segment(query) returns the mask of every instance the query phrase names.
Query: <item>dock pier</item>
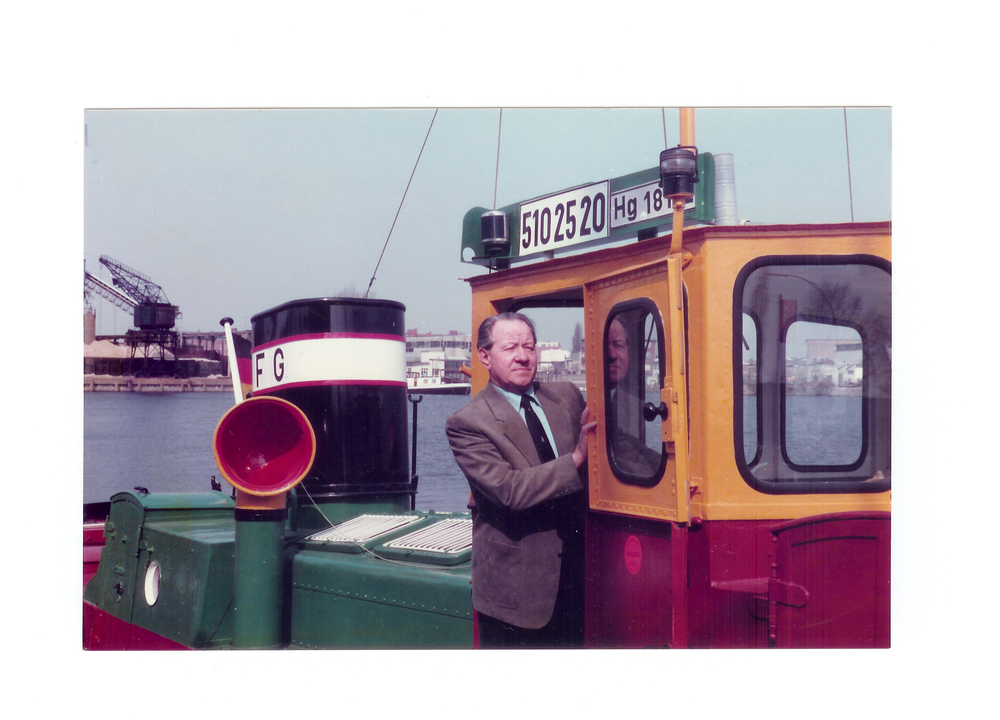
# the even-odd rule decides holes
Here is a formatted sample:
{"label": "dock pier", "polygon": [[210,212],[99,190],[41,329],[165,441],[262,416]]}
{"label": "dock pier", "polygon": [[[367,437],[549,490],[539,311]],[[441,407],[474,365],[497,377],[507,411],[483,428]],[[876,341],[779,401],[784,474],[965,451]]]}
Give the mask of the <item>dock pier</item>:
{"label": "dock pier", "polygon": [[128,376],[94,375],[84,375],[84,392],[134,392],[153,393],[196,392],[232,392],[232,379],[228,377],[158,378],[139,378]]}

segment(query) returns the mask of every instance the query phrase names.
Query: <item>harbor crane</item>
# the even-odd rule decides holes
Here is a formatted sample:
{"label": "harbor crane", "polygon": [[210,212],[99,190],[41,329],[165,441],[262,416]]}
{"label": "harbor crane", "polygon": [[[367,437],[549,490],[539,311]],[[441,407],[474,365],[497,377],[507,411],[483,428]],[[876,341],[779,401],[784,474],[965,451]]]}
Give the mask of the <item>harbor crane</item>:
{"label": "harbor crane", "polygon": [[181,314],[177,306],[170,304],[162,288],[147,276],[103,254],[98,261],[112,273],[112,284],[108,283],[84,270],[84,291],[85,301],[89,306],[90,293],[96,293],[121,309],[132,312],[135,328],[127,331],[124,340],[131,350],[131,358],[134,359],[138,347],[142,345],[144,361],[141,372],[145,374],[151,370],[150,349],[158,349],[160,364],[166,363],[168,351],[176,364],[179,335],[173,328]]}

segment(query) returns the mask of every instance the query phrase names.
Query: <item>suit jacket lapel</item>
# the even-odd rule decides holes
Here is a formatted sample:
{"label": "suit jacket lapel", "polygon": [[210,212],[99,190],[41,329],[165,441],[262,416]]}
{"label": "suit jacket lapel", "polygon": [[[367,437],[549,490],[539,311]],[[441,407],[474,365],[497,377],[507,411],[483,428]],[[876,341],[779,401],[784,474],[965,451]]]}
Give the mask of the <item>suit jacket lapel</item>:
{"label": "suit jacket lapel", "polygon": [[531,436],[524,421],[508,400],[489,383],[482,392],[483,397],[490,409],[498,426],[531,466],[539,465],[540,461]]}

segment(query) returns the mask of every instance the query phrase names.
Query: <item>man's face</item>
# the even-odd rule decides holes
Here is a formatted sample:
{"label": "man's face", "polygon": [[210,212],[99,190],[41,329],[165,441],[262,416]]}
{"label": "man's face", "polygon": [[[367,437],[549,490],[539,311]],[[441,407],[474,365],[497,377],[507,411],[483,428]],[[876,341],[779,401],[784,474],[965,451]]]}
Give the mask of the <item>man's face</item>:
{"label": "man's face", "polygon": [[478,351],[481,362],[488,371],[490,379],[497,386],[510,392],[522,393],[529,388],[535,377],[537,366],[537,358],[534,339],[530,328],[524,323],[518,320],[500,320],[492,328],[493,345],[489,350],[482,349]]}
{"label": "man's face", "polygon": [[607,354],[607,361],[609,365],[609,375],[612,386],[616,386],[627,372],[629,364],[627,337],[623,325],[617,320],[613,320],[609,330]]}

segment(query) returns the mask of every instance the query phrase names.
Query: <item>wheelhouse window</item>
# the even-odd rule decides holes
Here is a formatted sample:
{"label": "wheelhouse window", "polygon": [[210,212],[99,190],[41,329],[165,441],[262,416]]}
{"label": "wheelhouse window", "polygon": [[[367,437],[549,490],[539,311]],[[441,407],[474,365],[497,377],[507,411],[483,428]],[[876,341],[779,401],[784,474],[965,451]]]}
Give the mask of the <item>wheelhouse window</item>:
{"label": "wheelhouse window", "polygon": [[737,465],[747,482],[764,493],[883,492],[890,485],[891,370],[891,276],[888,262],[867,256],[763,258],[745,267],[737,281],[734,297],[735,413]]}
{"label": "wheelhouse window", "polygon": [[660,391],[664,377],[663,360],[664,334],[658,311],[652,301],[638,300],[615,306],[609,315],[603,332],[604,348],[605,428],[610,467],[617,478],[625,483],[647,487],[657,484],[662,477],[666,459],[666,451],[663,441],[663,422],[666,417],[665,407],[661,409]]}
{"label": "wheelhouse window", "polygon": [[863,342],[857,329],[824,323],[795,320],[791,323],[785,335],[785,385],[783,411],[785,422],[785,457],[790,466],[805,469],[816,466],[850,467],[860,461],[863,450],[864,416],[862,412]]}

